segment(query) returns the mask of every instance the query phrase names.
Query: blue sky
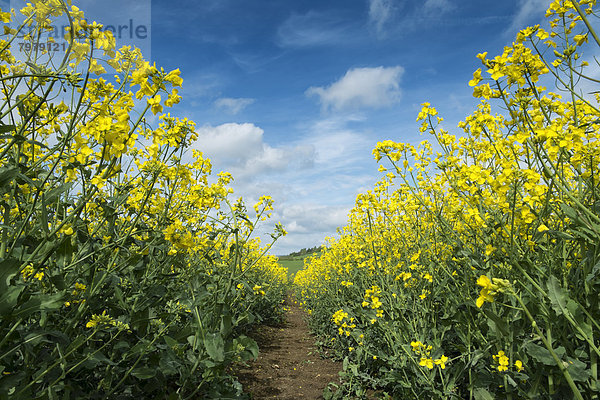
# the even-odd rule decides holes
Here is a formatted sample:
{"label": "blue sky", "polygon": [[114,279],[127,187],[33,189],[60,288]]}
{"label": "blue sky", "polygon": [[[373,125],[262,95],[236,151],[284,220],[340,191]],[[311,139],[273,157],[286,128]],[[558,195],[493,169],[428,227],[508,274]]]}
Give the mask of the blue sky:
{"label": "blue sky", "polygon": [[457,133],[456,123],[470,113],[476,103],[467,84],[480,64],[475,55],[486,50],[493,56],[513,40],[518,29],[542,21],[547,1],[517,0],[504,1],[430,0],[415,2],[396,0],[294,1],[272,0],[184,0],[176,2],[154,0],[152,4],[152,61],[166,69],[180,68],[184,81],[181,102],[175,112],[189,117],[198,124],[200,139],[196,146],[212,159],[216,170],[227,170],[234,175],[236,193],[252,203],[262,194],[270,194],[277,203],[272,222],[282,221],[289,234],[275,245],[273,253],[280,254],[321,244],[326,236],[334,236],[337,227],[343,226],[357,194],[371,188],[379,175],[371,152],[377,142],[388,139],[416,143],[422,140],[415,120],[421,103],[428,101],[438,108],[448,129]]}
{"label": "blue sky", "polygon": [[[336,0],[332,1],[246,0],[102,0],[75,0],[92,20],[116,26],[134,18],[136,24],[149,25],[148,37],[138,43],[148,59],[166,70],[179,68],[183,79],[182,100],[170,113],[195,120],[200,138],[194,146],[212,160],[215,174],[223,170],[233,173],[235,195],[244,197],[250,207],[262,195],[271,195],[276,202],[273,217],[261,230],[262,234],[271,230],[274,222],[282,222],[289,234],[277,242],[272,253],[282,254],[323,243],[325,237],[335,235],[337,227],[343,226],[358,193],[371,189],[380,176],[371,152],[378,141],[391,139],[415,144],[424,139],[415,120],[423,102],[431,102],[445,119],[445,128],[459,135],[456,124],[472,111],[476,103],[468,83],[480,63],[475,54],[486,51],[493,57],[513,40],[519,29],[542,21],[548,0],[423,0]],[[23,0],[10,0],[10,6],[22,8]]]}

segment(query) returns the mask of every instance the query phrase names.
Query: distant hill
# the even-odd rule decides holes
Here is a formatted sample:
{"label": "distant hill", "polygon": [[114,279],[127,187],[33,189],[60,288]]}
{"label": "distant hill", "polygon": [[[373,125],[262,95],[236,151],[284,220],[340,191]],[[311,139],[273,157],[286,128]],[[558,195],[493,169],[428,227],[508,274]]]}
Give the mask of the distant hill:
{"label": "distant hill", "polygon": [[301,258],[305,258],[315,253],[320,252],[323,246],[314,246],[316,247],[308,248],[303,248],[300,250],[296,252],[291,252],[291,253],[287,255],[279,256],[279,259],[284,259],[282,260],[288,259]]}
{"label": "distant hill", "polygon": [[304,248],[296,252],[293,252],[287,255],[282,256],[278,256],[279,262],[282,266],[288,269],[288,276],[293,277],[297,271],[303,268],[304,264],[304,259],[321,251],[322,246],[316,246],[312,248]]}

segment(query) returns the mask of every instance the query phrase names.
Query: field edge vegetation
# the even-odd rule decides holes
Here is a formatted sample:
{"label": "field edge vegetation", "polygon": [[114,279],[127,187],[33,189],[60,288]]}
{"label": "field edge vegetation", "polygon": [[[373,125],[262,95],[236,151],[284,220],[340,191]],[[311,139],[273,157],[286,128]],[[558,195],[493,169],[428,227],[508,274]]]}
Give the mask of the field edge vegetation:
{"label": "field edge vegetation", "polygon": [[[211,162],[203,154],[190,148],[196,137],[194,122],[162,112],[179,103],[178,89],[182,83],[179,70],[166,71],[145,61],[139,50],[125,47],[116,50],[114,37],[98,23],[86,21],[83,11],[63,0],[29,2],[20,12],[25,22],[16,24],[15,11],[0,11],[3,28],[0,47],[0,399],[139,398],[183,399],[198,398],[245,398],[240,384],[227,372],[229,364],[257,357],[257,343],[245,335],[254,324],[282,318],[282,304],[290,286],[284,269],[279,266],[276,257],[267,254],[272,243],[262,244],[254,233],[256,226],[269,217],[274,201],[267,195],[249,209],[242,199],[232,199],[231,175],[224,172],[213,176]],[[60,17],[68,22],[65,51],[49,52],[44,41]],[[280,225],[275,224],[272,241],[286,233]]]}
{"label": "field edge vegetation", "polygon": [[310,316],[311,328],[335,348],[344,362],[345,384],[331,398],[362,397],[372,388],[391,398],[466,399],[594,399],[599,397],[598,364],[600,340],[600,185],[600,118],[596,55],[600,44],[596,30],[598,18],[596,1],[549,1],[546,24],[521,29],[514,42],[495,57],[482,53],[476,56],[482,64],[469,83],[475,97],[481,100],[476,110],[458,125],[462,132],[458,137],[446,130],[435,108],[426,102],[417,117],[423,131],[433,139],[414,146],[389,140],[378,143],[373,152],[383,176],[374,189],[359,196],[339,239],[330,239],[322,253],[307,260],[307,267],[294,275],[297,294]]}

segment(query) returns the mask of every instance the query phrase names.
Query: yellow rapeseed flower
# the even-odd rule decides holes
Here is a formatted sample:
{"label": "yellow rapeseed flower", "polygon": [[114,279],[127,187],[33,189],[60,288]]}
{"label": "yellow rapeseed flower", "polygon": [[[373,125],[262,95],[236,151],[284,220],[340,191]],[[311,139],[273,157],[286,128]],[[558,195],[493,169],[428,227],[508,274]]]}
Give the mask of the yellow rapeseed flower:
{"label": "yellow rapeseed flower", "polygon": [[99,315],[93,314],[90,320],[87,322],[86,327],[89,328],[93,328],[100,325],[115,325],[114,319],[108,315],[106,314],[106,310],[105,310]]}
{"label": "yellow rapeseed flower", "polygon": [[439,359],[435,359],[434,362],[435,364],[440,366],[441,369],[445,369],[446,362],[448,361],[448,357],[447,357],[444,355],[442,355]]}
{"label": "yellow rapeseed flower", "polygon": [[500,350],[497,355],[493,355],[493,359],[498,363],[497,367],[498,371],[503,372],[507,371],[508,370],[509,360],[504,351]]}
{"label": "yellow rapeseed flower", "polygon": [[429,369],[433,369],[434,365],[434,362],[432,358],[421,358],[420,362],[419,363],[420,366],[424,366],[428,368]]}
{"label": "yellow rapeseed flower", "polygon": [[520,372],[524,369],[523,364],[521,360],[516,360],[514,364],[518,372]]}
{"label": "yellow rapeseed flower", "polygon": [[485,302],[494,302],[494,296],[498,288],[497,286],[493,284],[487,276],[481,275],[477,281],[477,285],[484,287],[480,290],[480,294],[476,301],[476,305],[480,308]]}

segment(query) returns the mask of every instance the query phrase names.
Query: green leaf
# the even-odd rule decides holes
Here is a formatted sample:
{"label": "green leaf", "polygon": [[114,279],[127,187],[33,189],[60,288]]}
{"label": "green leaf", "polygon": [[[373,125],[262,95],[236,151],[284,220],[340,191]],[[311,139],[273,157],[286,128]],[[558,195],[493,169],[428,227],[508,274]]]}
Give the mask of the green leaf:
{"label": "green leaf", "polygon": [[568,357],[567,360],[566,367],[574,381],[584,382],[588,380],[591,376],[590,372],[587,368],[586,364],[580,360]]}
{"label": "green leaf", "polygon": [[48,149],[50,148],[43,143],[38,141],[32,140],[28,140],[26,141],[29,145],[30,144],[34,146],[37,146],[43,148]]}
{"label": "green leaf", "polygon": [[106,365],[114,366],[115,364],[114,362],[105,356],[102,352],[98,351],[94,351],[91,355],[83,355],[88,358],[83,362],[83,367],[87,369],[95,369],[101,366],[108,366]]}
{"label": "green leaf", "polygon": [[166,376],[172,375],[176,375],[178,372],[177,366],[178,368],[181,364],[175,359],[167,359],[166,355],[164,355],[160,358],[159,363],[159,367],[162,374]]}
{"label": "green leaf", "polygon": [[136,330],[143,335],[147,331],[149,323],[149,310],[150,309],[146,308],[139,311],[133,312],[131,319],[131,327]]}
{"label": "green leaf", "polygon": [[7,316],[11,314],[17,304],[18,298],[24,288],[24,285],[17,286],[12,286],[5,288],[2,294],[0,294],[0,315]]}
{"label": "green leaf", "polygon": [[232,318],[229,312],[227,314],[222,316],[221,321],[220,331],[223,336],[228,336],[232,331]]}
{"label": "green leaf", "polygon": [[10,284],[10,280],[13,276],[17,274],[20,264],[19,260],[12,258],[6,259],[0,259],[0,292],[4,291]]}
{"label": "green leaf", "polygon": [[128,341],[121,340],[114,345],[113,350],[118,351],[125,351],[131,347],[130,343],[126,342]]}
{"label": "green leaf", "polygon": [[507,322],[503,320],[498,316],[488,307],[482,307],[481,309],[490,320],[494,322],[494,324],[499,331],[505,336],[508,336],[509,332],[508,326]]}
{"label": "green leaf", "polygon": [[139,379],[148,379],[153,378],[156,374],[156,368],[144,367],[140,367],[135,369],[131,372],[131,375]]}
{"label": "green leaf", "polygon": [[508,383],[514,388],[516,388],[518,385],[511,376],[507,374],[506,377]]}
{"label": "green leaf", "polygon": [[244,335],[242,335],[238,338],[234,339],[234,348],[239,344],[239,345],[243,346],[244,350],[241,354],[242,359],[245,361],[252,359],[256,359],[258,357],[259,349],[257,344],[255,340]]}
{"label": "green leaf", "polygon": [[172,348],[179,346],[179,342],[169,336],[165,335],[163,338],[165,342],[167,345],[168,346]]}
{"label": "green leaf", "polygon": [[205,337],[204,341],[204,345],[208,354],[211,358],[213,360],[217,362],[224,362],[224,342],[222,336],[218,333],[208,333]]}
{"label": "green leaf", "polygon": [[5,133],[15,131],[16,128],[15,125],[0,125],[0,133]]}
{"label": "green leaf", "polygon": [[86,341],[86,336],[84,335],[79,335],[71,342],[65,350],[64,353],[66,354],[79,347]]}
{"label": "green leaf", "polygon": [[473,395],[475,400],[494,400],[494,396],[487,390],[484,388],[477,388],[473,390]]}
{"label": "green leaf", "polygon": [[26,343],[35,346],[42,342],[47,343],[51,343],[53,342],[45,337],[46,333],[42,331],[37,331],[39,332],[32,332],[26,335],[23,339],[23,343]]}
{"label": "green leaf", "polygon": [[570,240],[574,240],[575,238],[570,234],[566,232],[562,231],[548,231],[551,232],[552,237],[555,237],[561,239]]}
{"label": "green leaf", "polygon": [[62,184],[57,187],[55,187],[47,192],[46,194],[45,192],[45,203],[50,204],[55,203],[60,195],[61,195],[69,190],[73,185],[72,181],[68,183]]}
{"label": "green leaf", "polygon": [[572,223],[571,229],[574,235],[582,238],[591,242],[595,242],[598,238],[598,229],[599,227],[591,222],[578,210],[563,202],[560,206],[561,210],[571,219]]}
{"label": "green leaf", "polygon": [[30,67],[34,74],[41,74],[43,71],[42,67],[29,61],[24,62]]}
{"label": "green leaf", "polygon": [[34,297],[27,301],[19,307],[17,309],[14,313],[14,315],[22,318],[26,317],[35,312],[39,311],[43,311],[54,310],[60,308],[63,304],[63,293],[58,293],[51,295],[38,295]]}
{"label": "green leaf", "polygon": [[569,205],[565,203],[561,203],[560,206],[561,210],[573,221],[579,220],[579,215],[577,211],[572,207]]}
{"label": "green leaf", "polygon": [[577,304],[572,300],[570,298],[567,292],[563,289],[558,280],[555,276],[551,276],[547,282],[548,294],[553,308],[557,315],[562,315],[571,316],[575,312],[577,308]]}
{"label": "green leaf", "polygon": [[478,349],[472,352],[472,356],[470,360],[466,365],[466,366],[470,367],[474,367],[478,362],[481,358],[483,358],[486,353],[480,349]]}
{"label": "green leaf", "polygon": [[148,343],[145,341],[141,341],[136,344],[130,349],[129,353],[134,355],[143,354],[148,352]]}
{"label": "green leaf", "polygon": [[54,285],[58,290],[64,290],[66,289],[66,285],[64,280],[64,276],[62,274],[58,275],[49,276],[49,279]]}
{"label": "green leaf", "polygon": [[17,167],[4,167],[0,168],[0,187],[5,185],[11,181],[18,173],[19,171]]}
{"label": "green leaf", "polygon": [[600,262],[599,262],[595,264],[590,273],[587,275],[586,280],[589,283],[593,281],[595,283],[597,278],[600,274]]}
{"label": "green leaf", "polygon": [[[529,342],[524,346],[528,354],[537,361],[545,365],[550,366],[556,366],[556,362],[547,348],[537,345],[531,342]],[[565,348],[561,346],[560,348],[554,349],[554,351],[560,359],[565,353]]]}

